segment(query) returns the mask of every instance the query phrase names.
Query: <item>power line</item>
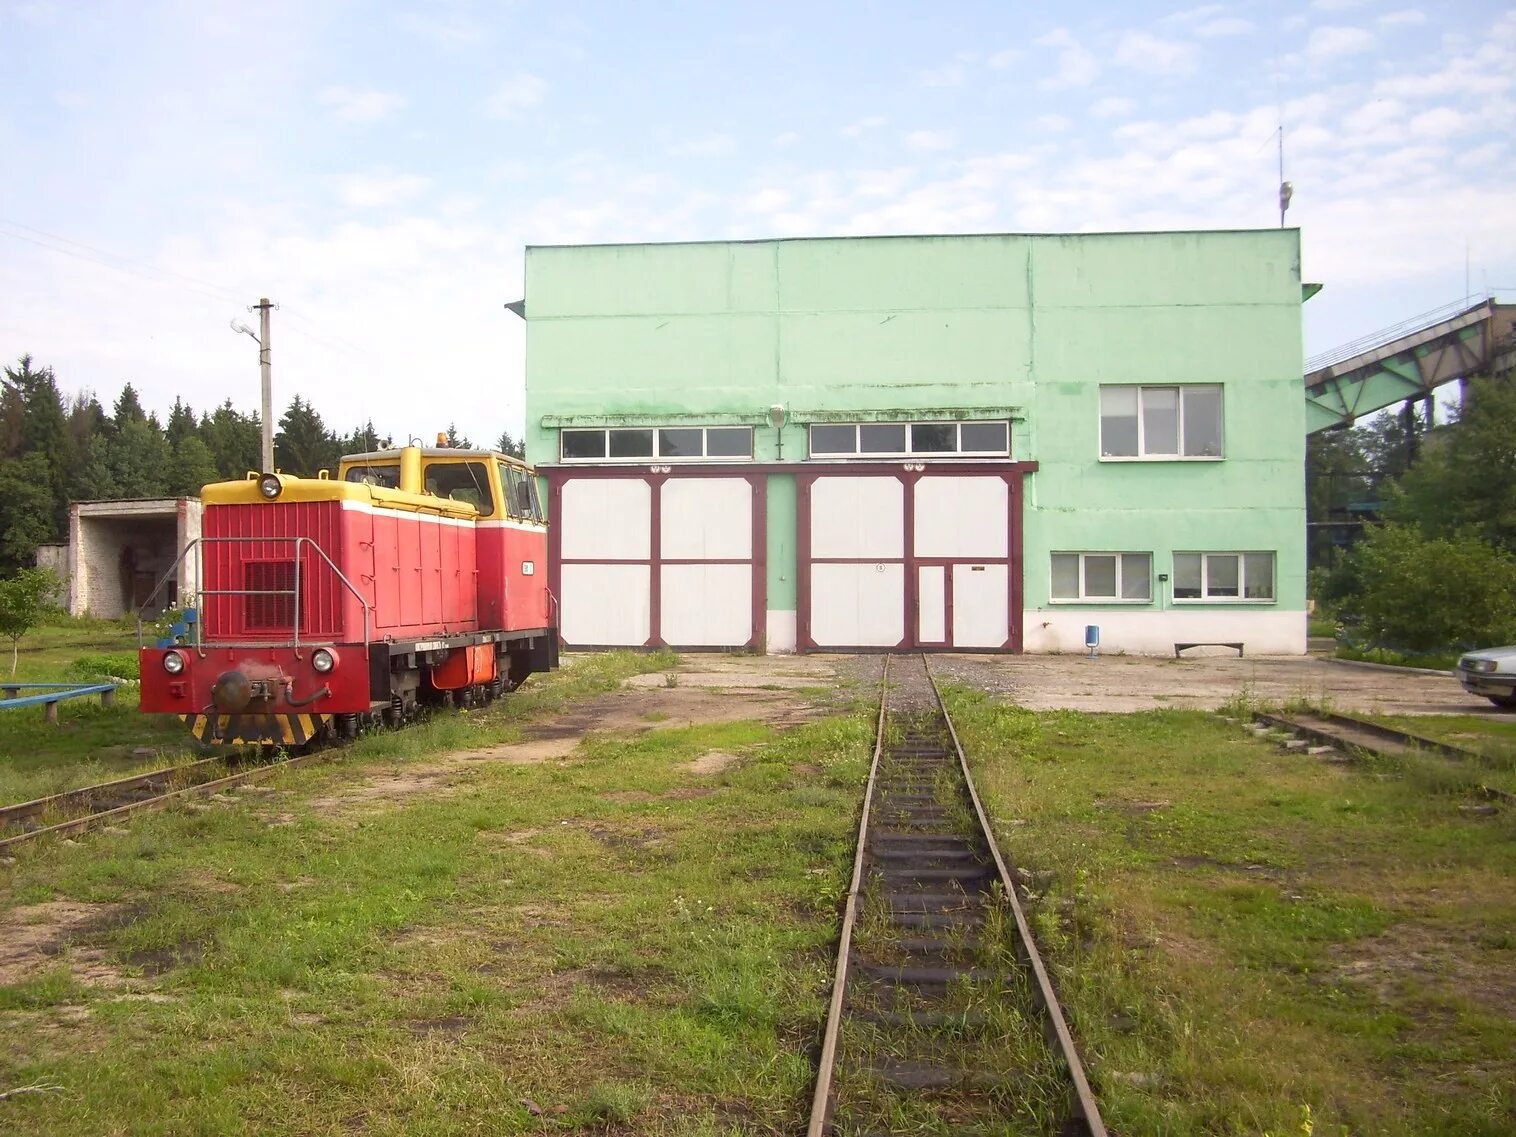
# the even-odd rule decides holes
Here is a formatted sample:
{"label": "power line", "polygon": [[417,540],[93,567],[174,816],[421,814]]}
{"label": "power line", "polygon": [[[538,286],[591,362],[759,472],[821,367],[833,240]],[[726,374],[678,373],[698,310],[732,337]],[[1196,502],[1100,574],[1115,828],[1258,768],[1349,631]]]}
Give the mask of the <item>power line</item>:
{"label": "power line", "polygon": [[70,256],[143,279],[154,280],[158,283],[174,283],[215,299],[237,300],[241,293],[234,290],[111,252],[4,218],[0,218],[0,234],[10,237],[62,255]]}

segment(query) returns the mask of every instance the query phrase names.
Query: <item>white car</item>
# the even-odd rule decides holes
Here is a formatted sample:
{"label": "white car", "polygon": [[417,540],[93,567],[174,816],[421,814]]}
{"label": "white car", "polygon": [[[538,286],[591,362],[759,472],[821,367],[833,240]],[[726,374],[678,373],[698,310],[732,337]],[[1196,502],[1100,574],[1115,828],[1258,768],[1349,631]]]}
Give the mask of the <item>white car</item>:
{"label": "white car", "polygon": [[1461,684],[1470,693],[1486,698],[1503,709],[1516,710],[1516,646],[1503,646],[1465,653],[1458,661],[1456,673]]}

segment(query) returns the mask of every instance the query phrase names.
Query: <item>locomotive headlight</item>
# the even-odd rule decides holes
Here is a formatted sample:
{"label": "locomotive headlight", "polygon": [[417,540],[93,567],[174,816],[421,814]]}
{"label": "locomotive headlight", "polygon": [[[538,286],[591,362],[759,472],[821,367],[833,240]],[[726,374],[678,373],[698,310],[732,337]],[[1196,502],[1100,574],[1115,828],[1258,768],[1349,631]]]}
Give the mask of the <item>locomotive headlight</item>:
{"label": "locomotive headlight", "polygon": [[277,474],[269,473],[261,476],[258,483],[260,495],[267,500],[275,500],[282,491],[282,483]]}
{"label": "locomotive headlight", "polygon": [[320,674],[330,673],[336,667],[337,659],[336,654],[329,649],[321,648],[313,652],[311,659],[313,669]]}
{"label": "locomotive headlight", "polygon": [[169,651],[163,656],[162,665],[165,671],[171,675],[179,675],[185,670],[185,660],[182,654],[176,651]]}

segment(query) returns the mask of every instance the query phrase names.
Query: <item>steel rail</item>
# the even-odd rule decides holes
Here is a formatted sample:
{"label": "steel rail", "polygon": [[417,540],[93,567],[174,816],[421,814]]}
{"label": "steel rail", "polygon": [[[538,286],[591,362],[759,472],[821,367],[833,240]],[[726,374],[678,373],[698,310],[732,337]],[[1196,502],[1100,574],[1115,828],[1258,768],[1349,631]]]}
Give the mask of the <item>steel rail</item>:
{"label": "steel rail", "polygon": [[[1017,929],[1017,956],[1036,979],[1034,996],[1044,1013],[1045,1032],[1063,1062],[1073,1093],[1069,1116],[1064,1117],[1061,1132],[1079,1137],[1106,1137],[1107,1132],[1051,980],[1041,959],[1009,869],[995,842],[989,819],[970,774],[964,749],[924,654],[920,659],[957,758],[958,768],[971,801],[983,841],[991,855],[1005,897],[1011,909]],[[880,792],[879,776],[890,703],[888,679],[890,659],[886,656],[882,677],[875,745],[859,823],[853,871],[845,904],[827,1022],[818,1063],[819,1067],[806,1134],[810,1137],[822,1137],[829,1132],[836,1105],[833,1094],[840,1034],[845,1017],[845,1004],[858,906],[869,856],[869,836],[876,798]]]}
{"label": "steel rail", "polygon": [[970,772],[965,752],[928,661],[923,653],[923,665],[951,739],[978,822],[995,865],[1018,930],[1018,952],[1036,977],[1036,995],[1048,1020],[1075,1091],[1075,1116],[1069,1120],[1084,1122],[1082,1132],[1094,1137],[1106,1137],[1107,1132],[1060,1003],[1053,988],[1050,977],[1037,949],[1030,925],[1018,897],[1017,888],[999,848],[990,822]]}
{"label": "steel rail", "polygon": [[106,782],[64,791],[45,797],[11,805],[0,807],[0,827],[8,827],[51,810],[61,810],[87,807],[91,799],[110,796],[135,789],[225,760],[219,755],[176,766],[167,767]]}
{"label": "steel rail", "polygon": [[829,1123],[833,1104],[831,1092],[841,1025],[852,939],[865,864],[865,842],[885,734],[888,696],[889,657],[885,656],[881,675],[875,744],[859,824],[854,864],[840,932],[838,957],[819,1064],[819,1069],[806,1137],[821,1137]]}
{"label": "steel rail", "polygon": [[[0,840],[0,853],[43,836],[64,836],[90,829],[135,813],[154,811],[182,799],[205,795],[227,787],[259,781],[280,771],[326,759],[328,752],[324,749],[308,754],[289,757],[221,778],[178,789],[156,796],[76,818]],[[53,796],[58,797],[100,790],[119,783],[104,783],[100,785]],[[183,767],[171,768],[170,773],[222,759],[212,758]],[[37,803],[22,803],[7,809],[22,809]],[[129,782],[154,775],[141,775],[119,781]]]}
{"label": "steel rail", "polygon": [[[1342,732],[1351,732],[1400,746],[1417,749],[1451,759],[1476,763],[1488,763],[1488,757],[1480,752],[1337,712],[1313,711],[1304,713],[1322,725],[1318,726],[1289,715],[1258,711],[1254,715],[1254,720],[1278,728],[1291,730],[1327,745],[1344,745],[1367,749],[1388,757],[1399,756],[1389,751],[1378,750]],[[1338,731],[1331,730],[1332,725],[1338,727]]]}
{"label": "steel rail", "polygon": [[[1335,712],[1310,712],[1305,716],[1318,721],[1312,723],[1288,716],[1259,711],[1254,713],[1253,721],[1287,731],[1324,746],[1361,750],[1390,759],[1403,757],[1407,751],[1424,753],[1458,762],[1489,766],[1493,760],[1486,754],[1391,727]],[[1516,804],[1516,793],[1481,783],[1477,789],[1487,800]],[[1386,742],[1397,749],[1385,749]]]}

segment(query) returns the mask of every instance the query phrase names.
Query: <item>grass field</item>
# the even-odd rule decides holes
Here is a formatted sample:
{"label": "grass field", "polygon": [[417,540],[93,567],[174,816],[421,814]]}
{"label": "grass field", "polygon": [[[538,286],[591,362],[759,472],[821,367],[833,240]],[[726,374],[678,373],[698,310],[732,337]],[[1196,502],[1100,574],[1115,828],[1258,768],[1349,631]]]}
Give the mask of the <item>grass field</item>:
{"label": "grass field", "polygon": [[[113,778],[175,764],[191,756],[192,742],[176,718],[140,715],[135,683],[118,689],[114,707],[103,707],[98,695],[69,699],[58,704],[58,725],[46,723],[40,706],[0,711],[0,804],[16,803]],[[21,682],[94,682],[69,670],[82,657],[136,652],[136,630],[115,622],[79,621],[37,628],[21,640],[15,679]],[[0,681],[11,676],[8,651],[0,668]]]}
{"label": "grass field", "polygon": [[[0,1132],[173,1134],[794,1133],[803,1125],[873,718],[834,693],[807,694],[840,713],[784,730],[755,720],[679,726],[667,707],[640,715],[648,731],[589,732],[575,750],[526,763],[511,756],[528,729],[633,696],[618,686],[636,671],[672,674],[667,697],[684,696],[673,656],[616,653],[580,658],[481,712],[439,715],[403,732],[384,732],[261,786],[0,862],[0,1089],[47,1087],[0,1101]],[[1468,772],[1428,759],[1337,764],[1285,752],[1205,713],[1102,715],[1018,710],[959,689],[951,695],[1003,845],[1025,875],[1032,911],[1113,1131],[1128,1134],[1507,1134],[1516,1128],[1516,828],[1511,809],[1475,795]],[[98,744],[153,747],[154,729],[124,703],[114,713],[79,706],[45,736],[40,714],[0,720],[0,780],[82,777]],[[1487,748],[1477,778],[1510,772],[1516,720],[1472,716],[1405,719],[1409,729]],[[118,650],[120,633],[63,628],[24,664],[42,679],[79,652]]]}
{"label": "grass field", "polygon": [[[745,721],[587,738],[572,757],[533,764],[487,761],[434,764],[447,751],[493,745],[519,734],[519,724],[611,688],[633,671],[668,669],[670,658],[622,655],[591,658],[478,714],[440,716],[411,730],[368,737],[328,767],[291,772],[270,791],[241,794],[239,804],[153,815],[75,847],[33,851],[0,871],[0,890],[14,918],[68,926],[50,966],[0,987],[0,1088],[40,1082],[60,1089],[0,1101],[0,1129],[37,1133],[445,1133],[571,1130],[673,1134],[791,1130],[802,1120],[812,1073],[808,1051],[821,1019],[839,889],[849,865],[853,813],[871,739],[868,713],[839,715],[783,733]],[[715,752],[721,763],[690,766]]]}
{"label": "grass field", "polygon": [[1516,819],[1452,783],[1434,783],[1384,764],[1338,765],[1281,751],[1212,716],[1185,711],[1106,716],[1010,709],[960,689],[952,701],[1006,852],[1028,875],[1036,924],[1094,1073],[1108,1125],[1125,1134],[1509,1134],[1516,1126]]}

